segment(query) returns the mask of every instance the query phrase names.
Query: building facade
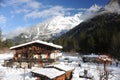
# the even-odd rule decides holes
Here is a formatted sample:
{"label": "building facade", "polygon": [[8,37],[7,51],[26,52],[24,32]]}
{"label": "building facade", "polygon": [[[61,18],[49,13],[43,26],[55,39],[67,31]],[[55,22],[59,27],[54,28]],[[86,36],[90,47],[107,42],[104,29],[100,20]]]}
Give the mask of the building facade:
{"label": "building facade", "polygon": [[57,56],[59,53],[60,49],[62,49],[62,46],[56,45],[52,43],[44,42],[45,41],[35,40],[37,41],[33,41],[26,43],[11,47],[10,46],[10,50],[14,50],[15,52],[14,57],[13,59],[6,62],[5,64],[7,65],[11,64],[16,66],[19,67],[17,66],[22,67],[27,67],[31,68],[33,66],[40,66],[38,67],[53,63],[57,60],[58,56]]}

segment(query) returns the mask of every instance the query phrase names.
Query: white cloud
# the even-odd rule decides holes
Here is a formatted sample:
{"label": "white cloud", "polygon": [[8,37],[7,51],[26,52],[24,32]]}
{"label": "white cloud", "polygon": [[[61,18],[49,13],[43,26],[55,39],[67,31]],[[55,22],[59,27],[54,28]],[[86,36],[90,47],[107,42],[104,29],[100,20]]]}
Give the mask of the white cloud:
{"label": "white cloud", "polygon": [[5,5],[8,7],[12,7],[11,14],[15,16],[17,14],[22,14],[23,16],[21,17],[24,17],[24,20],[35,19],[43,18],[46,19],[47,18],[48,19],[52,17],[62,15],[62,16],[66,15],[70,15],[70,11],[74,10],[78,10],[77,9],[71,8],[65,8],[61,6],[44,5],[40,2],[39,2],[36,0],[7,0]]}
{"label": "white cloud", "polygon": [[27,6],[34,9],[39,9],[39,8],[42,4],[36,1],[31,1],[27,3]]}
{"label": "white cloud", "polygon": [[30,11],[37,10],[39,9],[42,4],[39,2],[35,0],[10,0],[6,2],[6,6],[8,6],[12,7],[14,11],[11,12],[13,13],[26,13]]}
{"label": "white cloud", "polygon": [[23,13],[27,13],[31,10],[27,9],[19,9],[11,12],[14,13],[18,13],[16,14]]}
{"label": "white cloud", "polygon": [[[10,31],[4,34],[6,38],[10,38],[9,39],[19,35],[22,33],[24,33],[27,29],[27,27],[20,27],[20,26],[15,29],[16,30]],[[10,34],[12,35],[9,35]]]}
{"label": "white cloud", "polygon": [[4,26],[5,22],[6,24],[7,18],[5,16],[1,15],[0,16],[0,26]]}
{"label": "white cloud", "polygon": [[86,8],[80,8],[76,10],[83,11],[89,10]]}
{"label": "white cloud", "polygon": [[41,3],[34,0],[9,0],[7,3],[8,6],[12,6],[17,7],[23,5],[27,8],[31,8],[36,9],[40,7]]}
{"label": "white cloud", "polygon": [[84,20],[86,20],[93,17],[97,15],[97,10],[98,12],[101,7],[95,4],[96,5],[91,6],[88,10],[87,8],[86,11],[82,14],[81,18]]}
{"label": "white cloud", "polygon": [[69,10],[73,10],[70,8],[64,8],[61,6],[55,6],[53,7],[49,7],[51,8],[41,11],[33,11],[25,15],[25,19],[33,18],[31,19],[40,18],[45,18],[50,17],[63,15],[62,16],[69,14],[70,14],[69,11]]}

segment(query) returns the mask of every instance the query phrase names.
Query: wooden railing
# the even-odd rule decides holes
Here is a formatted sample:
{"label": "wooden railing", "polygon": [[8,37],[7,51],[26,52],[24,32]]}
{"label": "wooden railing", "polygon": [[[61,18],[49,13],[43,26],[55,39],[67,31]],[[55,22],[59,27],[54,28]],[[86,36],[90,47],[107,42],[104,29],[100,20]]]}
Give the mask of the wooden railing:
{"label": "wooden railing", "polygon": [[[54,59],[47,58],[43,59],[28,59],[22,58],[20,59],[16,59],[18,60],[13,59],[5,60],[5,61],[4,65],[9,67],[15,65],[14,63],[17,62],[20,64],[24,62],[29,63],[27,64],[35,63],[39,63],[44,64],[42,63],[49,64],[54,62]],[[30,66],[32,66],[31,64]]]}
{"label": "wooden railing", "polygon": [[18,60],[12,59],[6,61],[19,62],[44,62],[42,63],[48,62],[49,63],[50,62],[51,63],[55,61],[56,60],[48,58],[40,59],[33,59],[35,58],[31,59],[21,58],[16,59]]}

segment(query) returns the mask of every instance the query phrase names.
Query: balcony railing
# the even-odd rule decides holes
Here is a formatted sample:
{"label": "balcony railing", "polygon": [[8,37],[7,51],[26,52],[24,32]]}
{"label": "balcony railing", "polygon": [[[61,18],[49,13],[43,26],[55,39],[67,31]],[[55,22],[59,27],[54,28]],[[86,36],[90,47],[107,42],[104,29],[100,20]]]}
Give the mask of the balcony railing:
{"label": "balcony railing", "polygon": [[38,59],[33,58],[31,59],[23,58],[20,58],[16,59],[11,59],[7,61],[18,62],[40,62],[47,63],[51,63],[55,61],[56,60],[48,58]]}

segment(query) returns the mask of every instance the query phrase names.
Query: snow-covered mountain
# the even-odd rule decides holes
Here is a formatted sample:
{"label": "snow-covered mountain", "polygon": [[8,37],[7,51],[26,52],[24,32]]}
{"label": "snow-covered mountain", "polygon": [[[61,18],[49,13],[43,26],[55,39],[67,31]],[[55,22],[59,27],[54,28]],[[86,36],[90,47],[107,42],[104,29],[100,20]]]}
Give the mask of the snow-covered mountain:
{"label": "snow-covered mountain", "polygon": [[79,13],[73,16],[63,17],[65,16],[57,16],[50,20],[46,22],[38,24],[34,26],[27,28],[26,28],[20,32],[22,33],[19,34],[19,36],[13,38],[16,40],[17,38],[17,41],[23,39],[28,41],[31,40],[39,39],[44,40],[48,40],[48,39],[57,37],[65,33],[74,27],[79,24],[84,20],[81,19],[81,15],[83,14]]}
{"label": "snow-covered mountain", "polygon": [[[96,5],[91,6],[88,10],[87,8],[86,11],[82,12],[80,12],[72,16],[57,16],[48,21],[47,21],[43,23],[41,23],[31,27],[25,28],[20,31],[18,30],[20,32],[18,36],[16,33],[17,36],[13,38],[13,40],[18,42],[19,41],[24,41],[22,40],[29,41],[37,39],[44,40],[48,40],[52,38],[53,39],[60,36],[61,35],[65,33],[79,24],[85,20],[86,20],[95,16],[96,16],[97,13],[101,7],[95,4]],[[14,33],[13,33],[14,35],[16,34]]]}
{"label": "snow-covered mountain", "polygon": [[110,0],[107,5],[104,6],[106,7],[101,8],[100,12],[103,13],[116,13],[120,14],[120,0]]}
{"label": "snow-covered mountain", "polygon": [[48,29],[51,31],[53,32],[51,32],[53,36],[59,36],[64,33],[71,29],[82,22],[84,20],[81,20],[80,16],[81,18],[81,14],[77,14],[71,17],[68,17],[58,16],[51,20],[51,21],[48,25]]}

